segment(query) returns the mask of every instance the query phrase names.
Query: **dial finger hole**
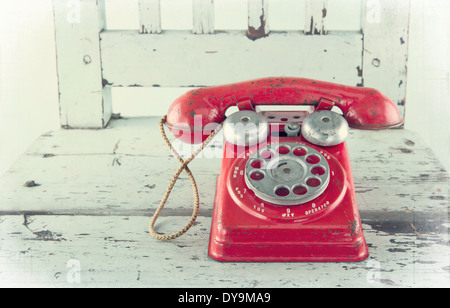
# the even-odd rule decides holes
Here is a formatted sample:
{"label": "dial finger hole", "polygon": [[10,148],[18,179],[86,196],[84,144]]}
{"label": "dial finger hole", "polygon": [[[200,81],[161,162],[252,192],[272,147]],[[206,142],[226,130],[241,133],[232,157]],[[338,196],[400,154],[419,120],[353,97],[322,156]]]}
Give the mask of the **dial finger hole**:
{"label": "dial finger hole", "polygon": [[281,155],[288,154],[290,152],[290,148],[286,146],[279,146],[277,150],[279,154],[283,154]]}
{"label": "dial finger hole", "polygon": [[254,169],[259,169],[263,167],[264,163],[262,160],[255,160],[251,163],[251,167],[256,168]]}
{"label": "dial finger hole", "polygon": [[293,150],[293,154],[296,156],[302,156],[306,155],[307,152],[306,149],[302,148],[296,148]]}
{"label": "dial finger hole", "polygon": [[255,181],[259,181],[263,179],[264,179],[265,175],[263,172],[259,171],[255,171],[250,174],[250,179],[254,180]]}
{"label": "dial finger hole", "polygon": [[289,195],[290,191],[288,187],[282,186],[280,186],[275,189],[275,193],[277,196],[284,197],[288,195]]}
{"label": "dial finger hole", "polygon": [[308,162],[310,164],[316,164],[320,162],[320,157],[314,154],[311,154],[306,157],[306,162]]}
{"label": "dial finger hole", "polygon": [[306,182],[306,184],[310,187],[316,187],[320,186],[321,182],[320,179],[316,178],[309,178]]}
{"label": "dial finger hole", "polygon": [[321,166],[316,166],[311,169],[311,173],[314,175],[320,176],[326,173],[325,169]]}
{"label": "dial finger hole", "polygon": [[270,159],[274,157],[274,153],[268,150],[265,150],[260,153],[261,158],[266,159]]}
{"label": "dial finger hole", "polygon": [[307,187],[306,187],[302,185],[298,185],[293,188],[293,193],[297,195],[305,195],[308,191]]}

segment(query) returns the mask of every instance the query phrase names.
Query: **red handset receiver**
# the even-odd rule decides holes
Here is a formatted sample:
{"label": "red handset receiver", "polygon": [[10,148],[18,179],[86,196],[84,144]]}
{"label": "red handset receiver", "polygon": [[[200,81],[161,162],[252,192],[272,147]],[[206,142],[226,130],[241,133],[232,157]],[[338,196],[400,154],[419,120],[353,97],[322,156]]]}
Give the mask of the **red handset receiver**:
{"label": "red handset receiver", "polygon": [[[345,141],[349,127],[361,129],[381,129],[400,126],[403,121],[395,105],[390,99],[374,89],[354,87],[302,78],[281,77],[259,79],[221,86],[191,90],[177,99],[171,106],[166,117],[161,120],[160,129],[164,136],[164,123],[177,138],[188,143],[203,142],[202,146],[187,160],[183,160],[165,136],[164,139],[181,164],[150,224],[150,234],[160,239],[172,239],[186,232],[193,224],[197,215],[199,201],[195,181],[187,165],[221,128],[225,139],[221,170],[217,180],[208,253],[213,259],[224,261],[358,261],[367,258],[368,251],[357,206],[351,166]],[[185,228],[176,234],[167,236],[157,233],[154,229],[154,224],[178,176],[184,169],[187,173],[193,185],[196,198],[192,219]],[[257,105],[311,105],[310,111],[255,111]],[[233,105],[240,109],[226,118],[225,113]],[[340,108],[342,115],[330,110],[335,106]]]}
{"label": "red handset receiver", "polygon": [[[349,86],[327,82],[301,78],[285,77],[278,78],[265,78],[213,87],[202,88],[189,91],[175,100],[168,110],[166,124],[173,134],[185,142],[192,143],[196,142],[193,134],[203,131],[203,141],[208,136],[212,126],[208,124],[221,123],[225,120],[225,114],[228,108],[249,102],[252,106],[265,105],[312,105],[321,108],[320,104],[330,103],[340,108],[350,127],[360,129],[370,129],[374,130],[390,128],[400,126],[403,122],[398,110],[393,101],[375,89]],[[194,123],[195,116],[201,116],[202,123]],[[206,126],[209,131],[204,131]]]}

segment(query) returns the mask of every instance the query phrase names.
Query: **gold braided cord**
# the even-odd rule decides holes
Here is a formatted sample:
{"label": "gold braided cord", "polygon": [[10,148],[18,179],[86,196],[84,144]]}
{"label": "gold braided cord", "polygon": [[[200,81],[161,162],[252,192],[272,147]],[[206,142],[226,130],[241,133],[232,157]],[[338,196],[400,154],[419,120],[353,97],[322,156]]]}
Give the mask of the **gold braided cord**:
{"label": "gold braided cord", "polygon": [[[186,233],[194,223],[198,215],[199,209],[199,196],[197,186],[193,175],[187,165],[199,154],[222,128],[222,124],[219,125],[201,145],[185,162],[177,151],[173,147],[165,134],[164,125],[166,122],[166,116],[163,116],[159,123],[159,128],[163,139],[169,149],[176,157],[181,164],[174,175],[170,183],[160,204],[156,210],[149,224],[149,233],[158,240],[172,240]],[[154,230],[154,226],[157,219],[165,205],[175,184],[183,170],[186,172],[192,185],[194,198],[194,205],[191,219],[185,227],[176,233],[169,235],[158,233]]]}

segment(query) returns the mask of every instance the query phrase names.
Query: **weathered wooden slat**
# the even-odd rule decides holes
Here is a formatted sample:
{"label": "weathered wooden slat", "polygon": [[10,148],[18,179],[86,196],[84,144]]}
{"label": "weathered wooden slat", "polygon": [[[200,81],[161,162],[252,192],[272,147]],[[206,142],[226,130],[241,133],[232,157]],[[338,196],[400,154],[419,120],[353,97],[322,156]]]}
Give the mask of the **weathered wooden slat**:
{"label": "weathered wooden slat", "polygon": [[56,38],[57,60],[60,111],[61,123],[63,127],[101,128],[106,126],[110,118],[112,110],[112,104],[110,98],[110,89],[102,78],[101,59],[100,53],[99,32],[105,28],[104,0],[75,1],[71,0],[54,0],[54,14]]}
{"label": "weathered wooden slat", "polygon": [[[196,287],[375,287],[450,287],[448,256],[450,252],[447,234],[440,232],[426,232],[418,234],[412,230],[399,230],[385,229],[362,223],[369,248],[370,258],[362,262],[294,263],[259,263],[255,262],[229,263],[217,262],[207,256],[211,218],[200,217],[188,233],[173,241],[159,241],[151,238],[147,231],[148,217],[108,216],[51,216],[17,215],[13,216],[0,216],[0,285],[11,287],[53,287],[108,287]],[[189,218],[183,217],[160,217],[159,227],[169,232],[175,230]]]}
{"label": "weathered wooden slat", "polygon": [[139,9],[140,25],[139,29],[141,34],[158,34],[162,32],[161,27],[161,19],[160,4],[160,0],[139,0]]}
{"label": "weathered wooden slat", "polygon": [[248,24],[247,37],[253,40],[264,37],[268,35],[270,31],[268,21],[268,0],[248,0]]}
{"label": "weathered wooden slat", "polygon": [[[298,31],[274,33],[267,37],[254,41],[249,39],[240,31],[222,32],[211,35],[195,35],[187,31],[165,31],[164,35],[141,35],[132,31],[103,31],[101,35],[102,58],[104,79],[112,86],[174,86],[205,86],[223,84],[268,76],[300,76],[346,84],[354,86],[360,83],[361,79],[356,68],[361,65],[362,34],[356,32],[346,33],[336,33],[326,36],[313,36],[299,35]],[[320,62],[312,61],[319,56]]]}
{"label": "weathered wooden slat", "polygon": [[[29,212],[40,213],[94,215],[131,215],[151,213],[159,204],[179,163],[167,149],[160,136],[158,128],[158,118],[118,119],[111,122],[107,130],[63,130],[44,134],[0,180],[0,213],[9,214]],[[448,175],[434,155],[414,132],[406,130],[369,131],[351,130],[347,143],[351,158],[358,206],[361,211],[383,211],[427,213],[447,211],[448,206]],[[220,171],[222,148],[222,136],[218,135],[210,146],[189,164],[198,184],[200,196],[200,208],[205,214],[212,210],[215,193],[215,180]],[[186,175],[182,174],[164,210],[185,214],[192,209],[192,187]],[[187,157],[196,147],[187,146],[183,152]],[[40,186],[24,187],[25,182],[33,180]],[[182,144],[168,134],[176,148]]]}
{"label": "weathered wooden slat", "polygon": [[193,28],[192,32],[195,34],[214,34],[214,0],[193,0]]}
{"label": "weathered wooden slat", "polygon": [[305,22],[305,26],[304,33],[308,35],[323,35],[327,34],[326,22],[327,10],[327,6],[328,0],[306,0]]}
{"label": "weathered wooden slat", "polygon": [[381,91],[396,102],[402,115],[406,114],[405,113],[407,75],[408,44],[409,38],[409,28],[410,0],[388,1],[390,0],[370,0],[362,2],[362,30],[364,38],[363,59],[363,65],[361,70],[361,74],[363,79],[363,86],[376,88]]}

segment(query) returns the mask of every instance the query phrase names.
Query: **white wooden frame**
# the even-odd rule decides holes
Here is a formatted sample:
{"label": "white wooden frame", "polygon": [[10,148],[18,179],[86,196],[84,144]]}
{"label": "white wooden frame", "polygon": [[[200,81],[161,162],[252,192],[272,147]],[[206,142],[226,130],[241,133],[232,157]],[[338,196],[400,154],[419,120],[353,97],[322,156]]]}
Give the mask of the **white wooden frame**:
{"label": "white wooden frame", "polygon": [[106,28],[106,24],[104,0],[54,0],[55,35],[57,52],[57,63],[61,126],[64,127],[97,128],[106,126],[112,113],[111,90],[102,80],[102,65],[100,49],[99,33]]}
{"label": "white wooden frame", "polygon": [[104,0],[54,0],[54,8],[61,122],[63,127],[82,128],[102,128],[107,125],[112,113],[111,87],[163,87],[208,86],[267,76],[295,76],[312,78],[346,84],[377,88],[395,101],[404,116],[408,47],[409,12],[410,0],[363,0],[361,14],[361,31],[332,31],[327,29],[327,0],[305,0],[306,7],[305,28],[297,31],[283,31],[271,32],[267,16],[271,13],[267,0],[248,0],[248,31],[214,31],[214,0],[193,0],[193,31],[165,31],[161,27],[160,0],[139,0],[140,27],[138,31],[126,30],[115,31],[106,29]]}

